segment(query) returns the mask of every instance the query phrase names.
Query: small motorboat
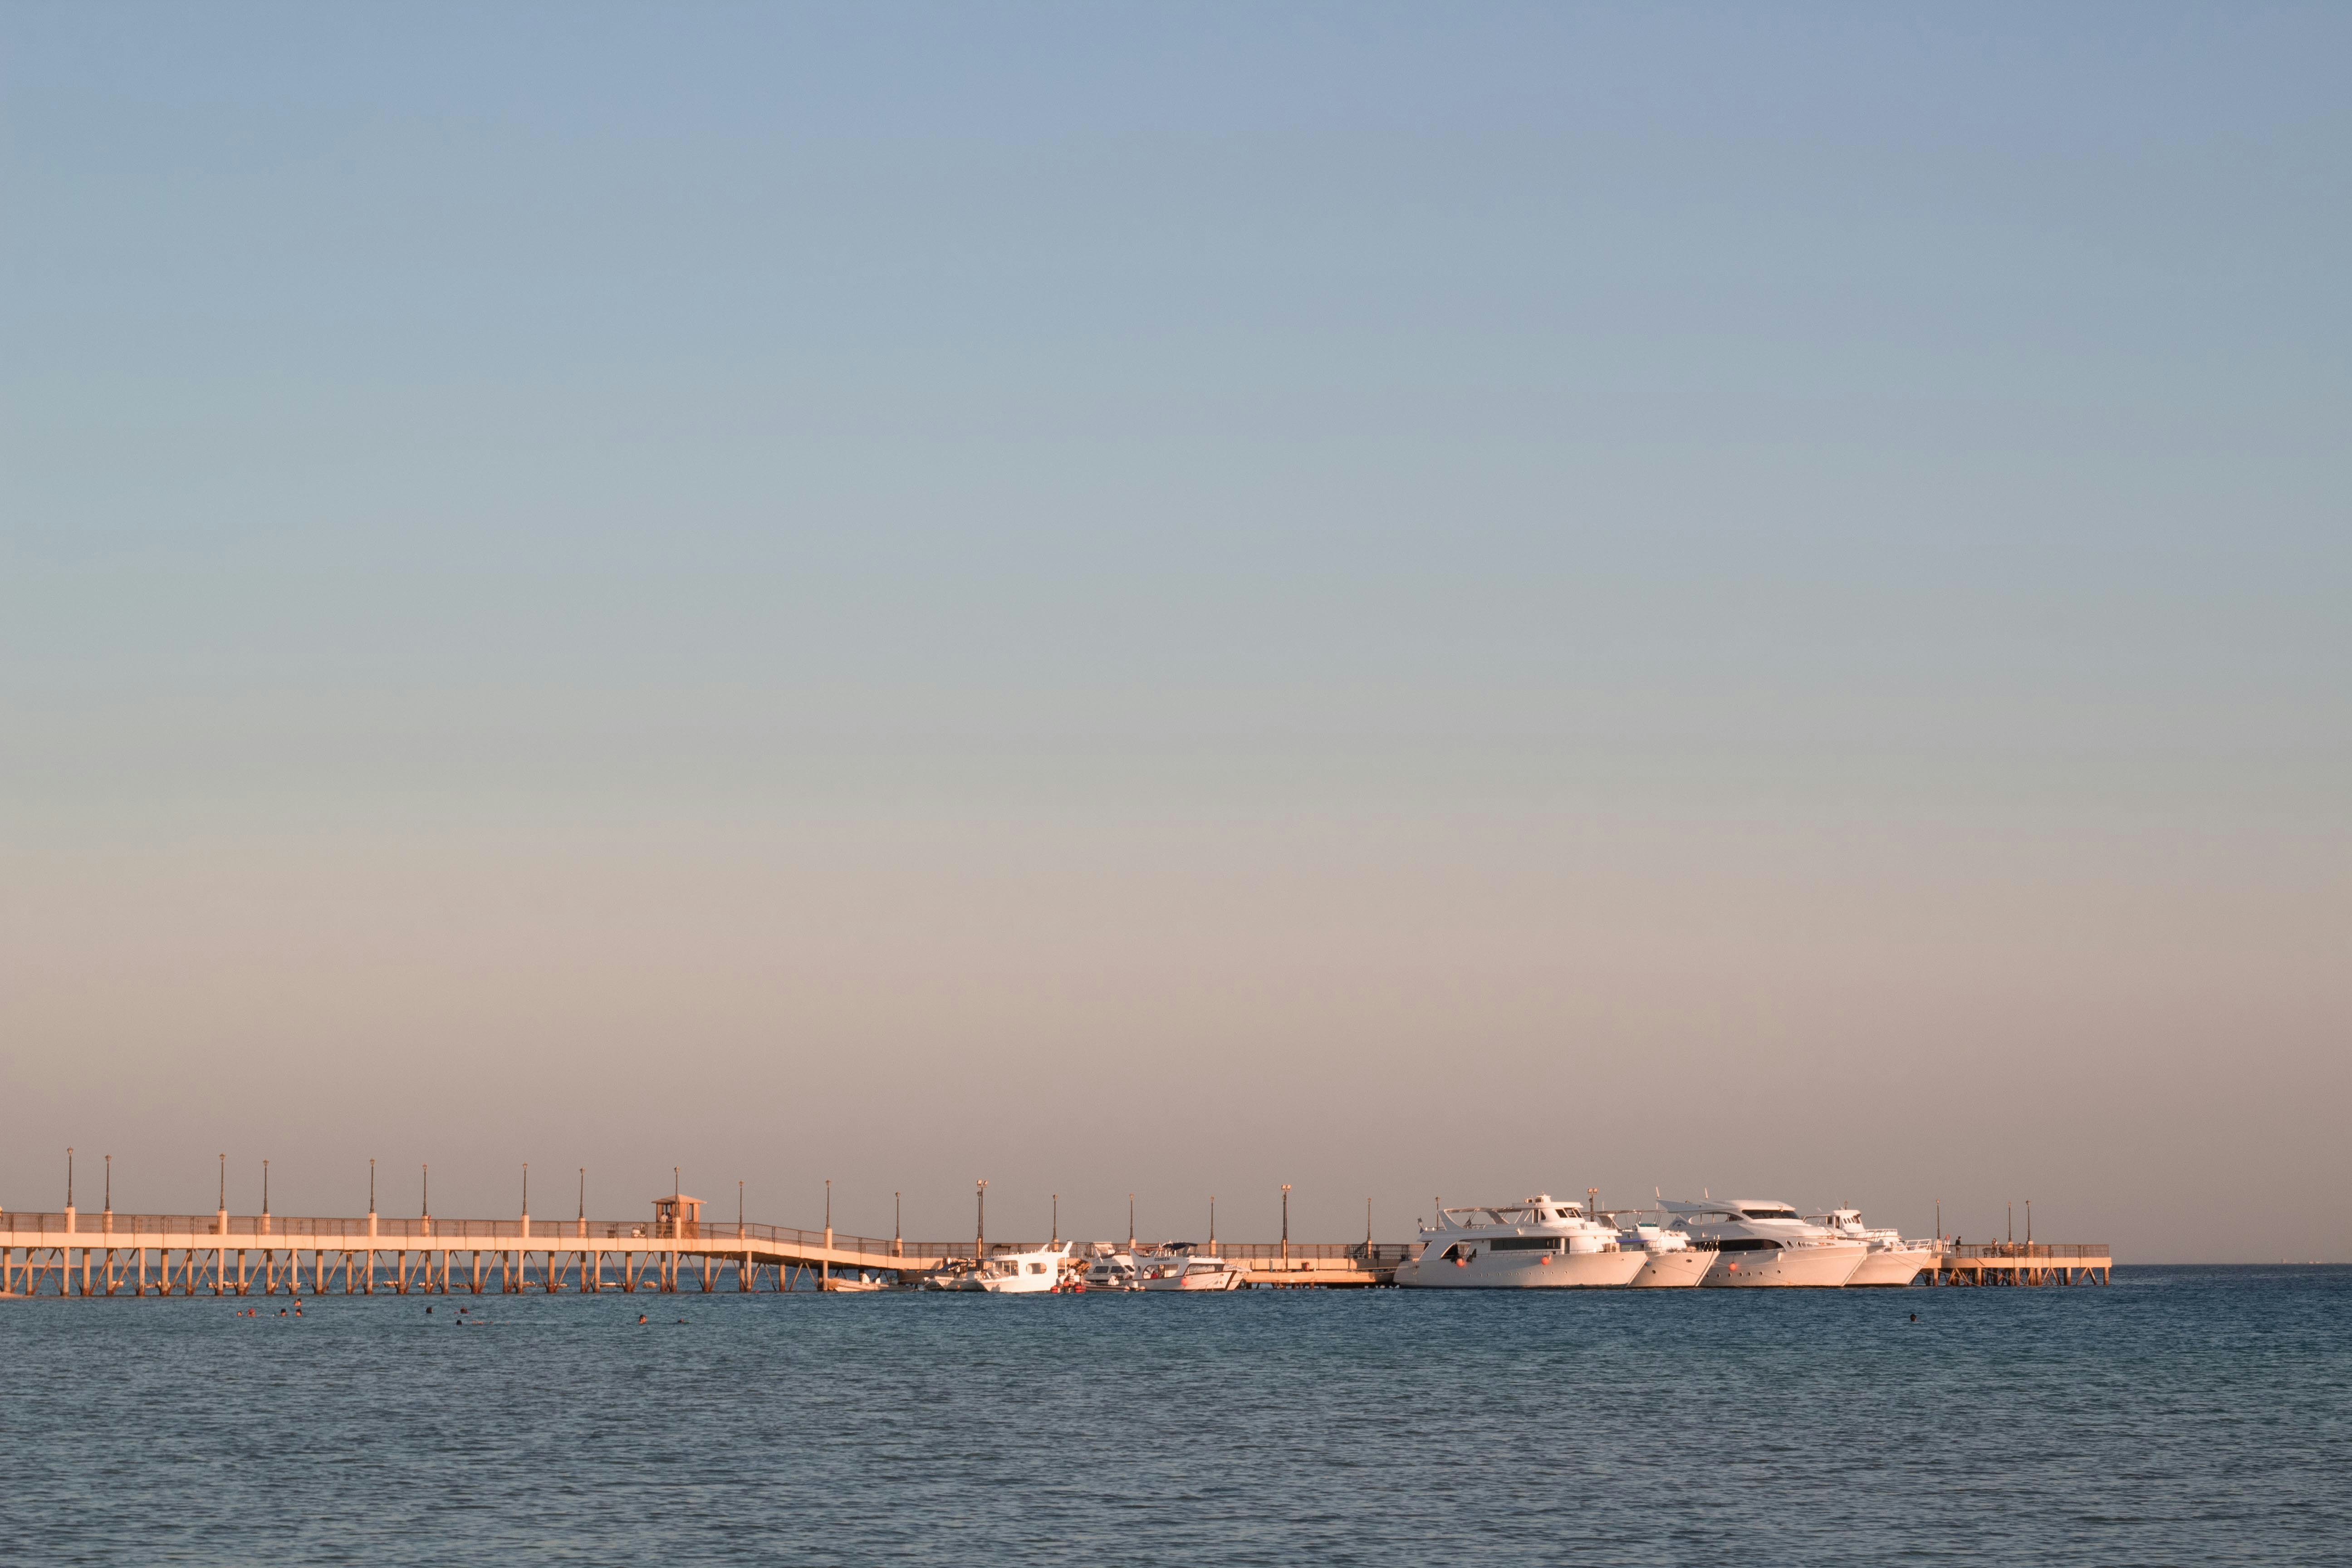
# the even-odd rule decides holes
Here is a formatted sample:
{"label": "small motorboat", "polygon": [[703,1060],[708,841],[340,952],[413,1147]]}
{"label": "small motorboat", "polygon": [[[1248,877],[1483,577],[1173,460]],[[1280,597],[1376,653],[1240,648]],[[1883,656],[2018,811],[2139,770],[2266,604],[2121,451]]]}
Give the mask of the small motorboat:
{"label": "small motorboat", "polygon": [[1218,1257],[1184,1247],[1173,1247],[1158,1255],[1137,1258],[1137,1286],[1146,1291],[1222,1291],[1242,1288],[1245,1282],[1245,1270]]}

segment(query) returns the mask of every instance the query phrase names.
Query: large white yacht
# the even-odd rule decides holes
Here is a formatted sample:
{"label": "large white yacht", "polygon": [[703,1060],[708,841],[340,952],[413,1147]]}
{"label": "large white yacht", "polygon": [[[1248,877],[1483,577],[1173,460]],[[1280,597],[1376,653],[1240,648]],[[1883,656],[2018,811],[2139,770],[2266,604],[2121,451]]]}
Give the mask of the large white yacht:
{"label": "large white yacht", "polygon": [[1706,1287],[1843,1287],[1869,1252],[1867,1242],[1840,1237],[1822,1226],[1808,1223],[1791,1205],[1773,1200],[1710,1200],[1696,1203],[1661,1200],[1661,1207],[1676,1216],[1671,1226],[1698,1244],[1717,1248],[1717,1259],[1700,1281]]}
{"label": "large white yacht", "polygon": [[1685,1233],[1657,1223],[1639,1221],[1638,1216],[1633,1222],[1621,1224],[1619,1241],[1621,1250],[1645,1252],[1648,1259],[1631,1283],[1635,1288],[1696,1288],[1717,1259],[1717,1251],[1712,1244],[1697,1241]]}
{"label": "large white yacht", "polygon": [[1396,1268],[1395,1283],[1409,1288],[1497,1289],[1620,1287],[1631,1284],[1650,1259],[1648,1251],[1622,1249],[1617,1231],[1586,1215],[1582,1205],[1540,1194],[1517,1205],[1438,1209],[1436,1223],[1421,1228],[1421,1252]]}
{"label": "large white yacht", "polygon": [[1806,1216],[1810,1222],[1844,1238],[1864,1240],[1870,1250],[1847,1284],[1852,1287],[1906,1287],[1940,1255],[1938,1242],[1922,1239],[1905,1239],[1896,1229],[1864,1227],[1857,1209],[1841,1206],[1823,1215]]}

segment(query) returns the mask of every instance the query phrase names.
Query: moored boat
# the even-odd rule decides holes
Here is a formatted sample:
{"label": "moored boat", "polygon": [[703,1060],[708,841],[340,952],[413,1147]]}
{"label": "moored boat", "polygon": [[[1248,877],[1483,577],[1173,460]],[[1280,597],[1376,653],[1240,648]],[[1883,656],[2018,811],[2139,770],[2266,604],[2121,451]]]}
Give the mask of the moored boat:
{"label": "moored boat", "polygon": [[1619,1233],[1620,1249],[1643,1251],[1647,1259],[1631,1282],[1633,1288],[1696,1288],[1717,1261],[1717,1249],[1692,1239],[1688,1235],[1656,1223],[1638,1222],[1622,1226]]}
{"label": "moored boat", "polygon": [[1844,1238],[1864,1241],[1869,1251],[1846,1284],[1851,1287],[1899,1287],[1911,1285],[1920,1272],[1931,1267],[1939,1254],[1939,1245],[1933,1240],[1904,1238],[1896,1229],[1866,1227],[1862,1224],[1859,1210],[1843,1206],[1820,1215],[1807,1216],[1810,1222]]}
{"label": "moored boat", "polygon": [[1715,1247],[1717,1258],[1700,1281],[1705,1287],[1843,1287],[1869,1252],[1866,1242],[1843,1237],[1805,1220],[1788,1204],[1769,1200],[1709,1200],[1698,1203],[1663,1201],[1661,1207],[1676,1216],[1670,1226],[1700,1245]]}
{"label": "moored boat", "polygon": [[1156,1256],[1147,1256],[1135,1260],[1137,1283],[1144,1291],[1221,1291],[1240,1289],[1245,1281],[1244,1270],[1213,1254],[1195,1252],[1187,1247],[1168,1249]]}
{"label": "moored boat", "polygon": [[1585,1215],[1582,1205],[1540,1194],[1516,1205],[1438,1209],[1435,1224],[1422,1227],[1420,1253],[1397,1266],[1394,1282],[1406,1288],[1518,1289],[1620,1287],[1631,1284],[1650,1258],[1647,1251],[1622,1249],[1616,1231]]}
{"label": "moored boat", "polygon": [[1052,1293],[1061,1285],[1064,1260],[1069,1257],[1075,1244],[1061,1243],[1033,1249],[1000,1252],[982,1260],[979,1268],[962,1276],[956,1283],[955,1289],[995,1294]]}

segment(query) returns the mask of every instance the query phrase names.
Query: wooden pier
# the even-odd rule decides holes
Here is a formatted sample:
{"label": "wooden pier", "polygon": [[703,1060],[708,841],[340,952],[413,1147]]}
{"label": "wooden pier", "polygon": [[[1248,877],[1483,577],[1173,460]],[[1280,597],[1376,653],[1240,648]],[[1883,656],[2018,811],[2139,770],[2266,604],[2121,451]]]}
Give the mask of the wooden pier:
{"label": "wooden pier", "polygon": [[[257,1215],[158,1215],[64,1212],[0,1214],[0,1297],[469,1293],[830,1289],[847,1279],[884,1275],[903,1282],[972,1266],[976,1244],[907,1242],[754,1224],[712,1225],[700,1218],[700,1201],[681,1196],[656,1200],[650,1219],[562,1221]],[[1221,1243],[1218,1248],[1255,1289],[1367,1288],[1391,1285],[1397,1265],[1416,1249],[1405,1244]],[[2061,1285],[2111,1282],[2111,1250],[2103,1244],[1945,1244],[1922,1268],[1926,1285]]]}
{"label": "wooden pier", "polygon": [[2066,1285],[2081,1283],[2111,1284],[2113,1259],[2107,1244],[2006,1243],[1943,1245],[1926,1272],[1931,1285]]}
{"label": "wooden pier", "polygon": [[0,1295],[168,1296],[224,1295],[601,1291],[826,1289],[841,1275],[885,1273],[904,1278],[970,1262],[973,1247],[857,1237],[752,1224],[717,1226],[701,1221],[696,1199],[662,1199],[651,1219],[558,1221],[394,1218],[373,1215],[356,1219],[215,1214],[208,1215],[79,1215],[74,1212],[0,1214]]}

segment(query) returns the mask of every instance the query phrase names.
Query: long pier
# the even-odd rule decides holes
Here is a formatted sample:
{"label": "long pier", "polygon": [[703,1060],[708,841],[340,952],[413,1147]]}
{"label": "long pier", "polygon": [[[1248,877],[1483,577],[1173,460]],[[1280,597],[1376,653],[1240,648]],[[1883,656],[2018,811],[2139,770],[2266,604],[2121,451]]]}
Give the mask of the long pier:
{"label": "long pier", "polygon": [[[885,1273],[904,1279],[971,1265],[980,1248],[976,1243],[909,1242],[749,1223],[711,1225],[657,1199],[652,1220],[488,1220],[372,1215],[346,1218],[255,1215],[160,1215],[73,1212],[0,1214],[0,1295],[150,1296],[598,1291],[833,1289],[841,1279]],[[1373,1286],[1390,1283],[1406,1246],[1277,1243],[1226,1245],[1225,1256],[1246,1264],[1249,1283],[1275,1288]]]}
{"label": "long pier", "polygon": [[44,1293],[143,1296],[417,1292],[677,1290],[691,1281],[710,1291],[726,1277],[737,1290],[793,1289],[797,1272],[824,1289],[838,1274],[921,1274],[971,1260],[972,1244],[911,1243],[754,1224],[719,1226],[672,1215],[649,1221],[399,1218],[372,1215],[360,1219],[215,1214],[208,1215],[80,1215],[68,1212],[0,1214],[0,1297]]}
{"label": "long pier", "polygon": [[[254,1215],[158,1215],[64,1212],[0,1214],[0,1295],[150,1296],[519,1292],[833,1289],[845,1279],[887,1274],[902,1280],[971,1267],[982,1249],[977,1243],[909,1242],[749,1223],[712,1224],[698,1219],[696,1200],[663,1199],[650,1220],[496,1220],[390,1217],[331,1218]],[[1944,1244],[1921,1267],[1925,1284],[1945,1286],[2108,1284],[2113,1274],[2111,1251],[2105,1244]],[[1389,1285],[1410,1244],[1222,1243],[1216,1249],[1257,1288],[1361,1288]]]}

